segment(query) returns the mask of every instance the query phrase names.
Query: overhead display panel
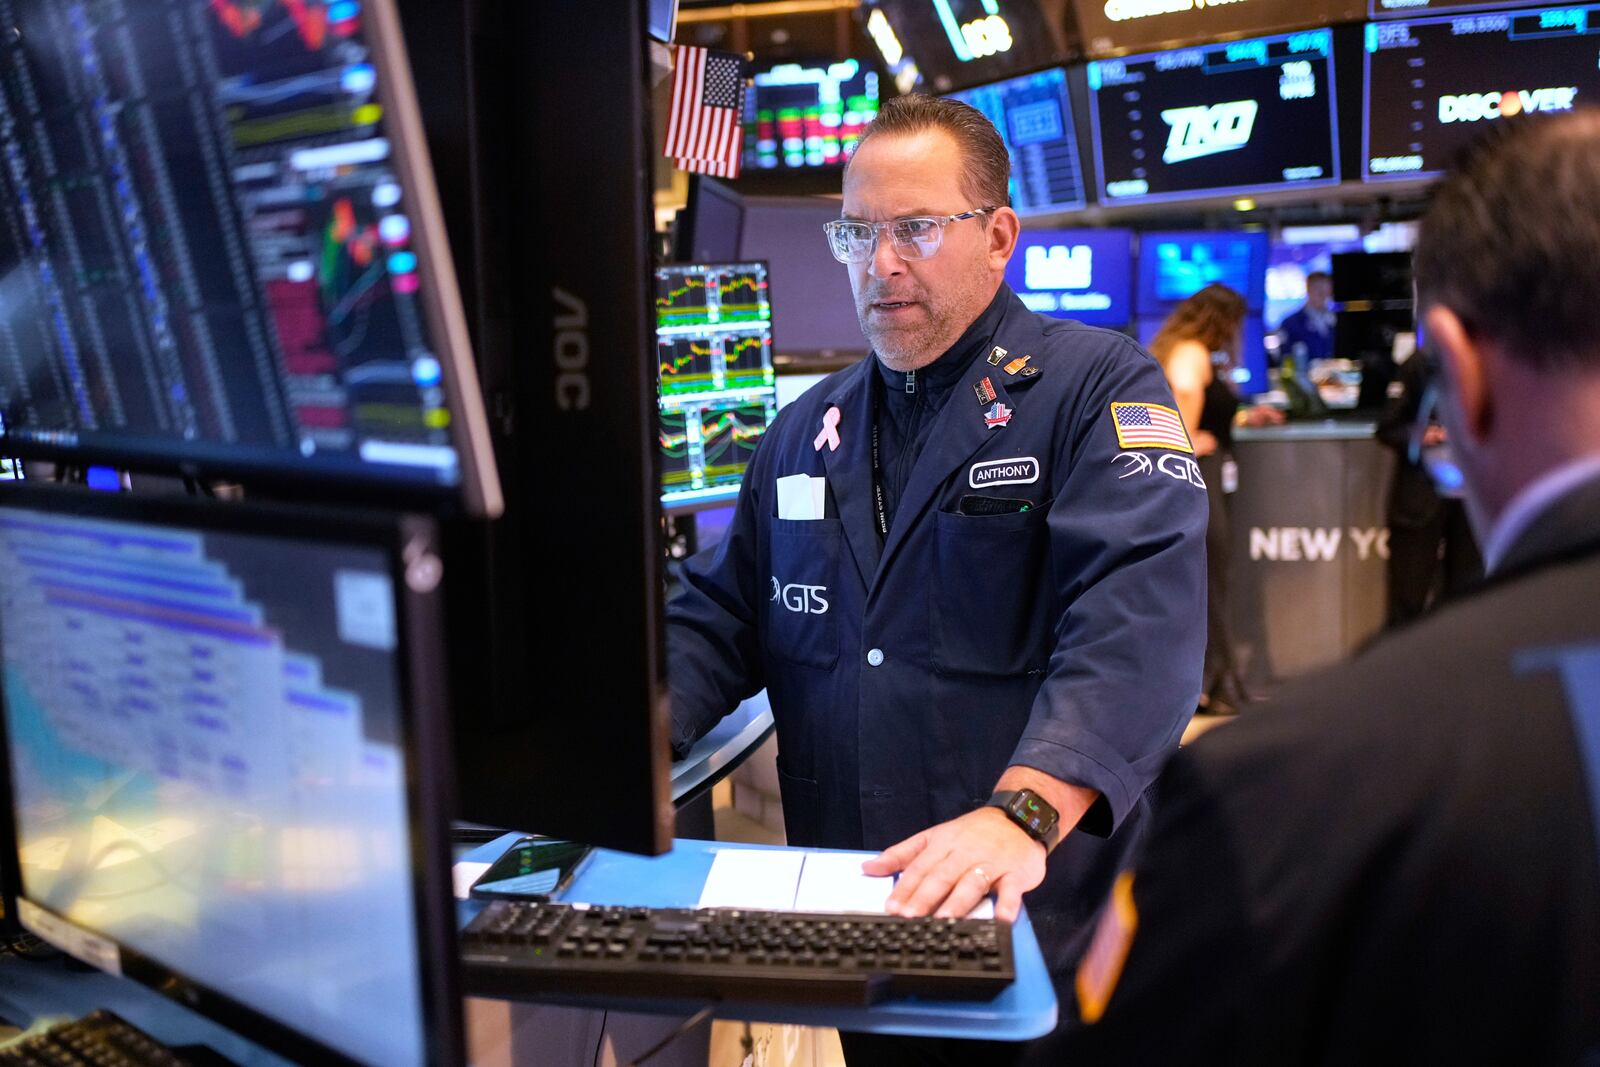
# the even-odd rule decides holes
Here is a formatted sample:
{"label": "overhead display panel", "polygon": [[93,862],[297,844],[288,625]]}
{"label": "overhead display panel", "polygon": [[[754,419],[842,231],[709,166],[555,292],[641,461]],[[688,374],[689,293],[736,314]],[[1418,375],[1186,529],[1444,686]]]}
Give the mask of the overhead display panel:
{"label": "overhead display panel", "polygon": [[1331,31],[1316,31],[1092,62],[1087,67],[1097,186],[1102,205],[1141,203],[1335,185],[1340,179]]}
{"label": "overhead display panel", "polygon": [[1064,69],[1054,68],[949,94],[981,111],[998,129],[1010,155],[1012,207],[1024,215],[1079,209],[1085,206],[1084,181]]}
{"label": "overhead display panel", "polygon": [[1043,6],[1039,0],[863,0],[862,18],[900,92],[920,91],[938,93],[988,82],[1064,60],[1074,50],[1067,36],[1063,11],[1047,17],[1045,6],[1060,8],[1059,2]]}
{"label": "overhead display panel", "polygon": [[1365,63],[1363,177],[1370,182],[1434,177],[1447,167],[1455,154],[1490,122],[1521,113],[1566,111],[1600,101],[1600,4],[1583,7],[1473,14],[1368,24],[1365,37]]}
{"label": "overhead display panel", "polygon": [[1123,229],[1066,229],[1060,230],[1024,230],[1006,270],[1006,281],[1030,310],[1064,319],[1074,319],[1090,325],[1119,328],[1132,321],[1132,233]]}
{"label": "overhead display panel", "polygon": [[1461,13],[1476,10],[1547,6],[1542,0],[1470,0],[1369,0],[1369,16],[1380,19],[1411,18],[1437,13]]}
{"label": "overhead display panel", "polygon": [[[1231,36],[1324,26],[1337,22],[1358,20],[1366,16],[1366,0],[1073,0],[1085,54],[1095,58],[1210,41]],[[1374,5],[1385,0],[1370,0]]]}
{"label": "overhead display panel", "polygon": [[747,93],[744,115],[744,166],[756,170],[840,167],[846,162],[866,125],[876,116],[879,103],[878,75],[853,58],[823,66],[781,65],[755,74]]}

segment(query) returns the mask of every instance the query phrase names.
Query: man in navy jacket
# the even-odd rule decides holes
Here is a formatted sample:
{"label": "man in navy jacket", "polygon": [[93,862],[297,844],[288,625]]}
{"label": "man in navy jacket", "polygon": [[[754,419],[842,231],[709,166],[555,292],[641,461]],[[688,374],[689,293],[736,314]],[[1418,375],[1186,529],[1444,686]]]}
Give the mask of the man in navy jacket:
{"label": "man in navy jacket", "polygon": [[[668,608],[674,746],[683,750],[744,698],[766,687],[776,719],[784,817],[790,844],[885,849],[868,873],[901,872],[890,910],[960,915],[993,891],[1001,918],[1015,916],[1023,892],[1051,963],[1062,964],[1146,816],[1145,793],[1196,706],[1203,649],[1205,492],[1160,366],[1126,336],[1031,314],[1002,282],[1020,225],[1007,200],[1009,164],[1002,141],[982,114],[957,102],[910,96],[890,102],[866,133],[845,176],[842,218],[824,237],[848,268],[862,325],[875,356],[824,380],[779,415],[751,461],[726,539],[688,563],[685,590]],[[778,496],[777,480],[801,474],[824,481],[821,513]],[[1026,829],[1016,815],[1019,790],[1029,811],[1057,813],[1055,833]]]}

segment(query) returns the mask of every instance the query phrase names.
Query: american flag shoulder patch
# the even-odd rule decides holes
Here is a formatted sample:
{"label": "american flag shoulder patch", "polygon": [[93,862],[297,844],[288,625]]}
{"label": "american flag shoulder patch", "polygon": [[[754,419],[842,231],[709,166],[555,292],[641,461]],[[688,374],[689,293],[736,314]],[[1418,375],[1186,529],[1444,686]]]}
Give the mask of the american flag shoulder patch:
{"label": "american flag shoulder patch", "polygon": [[1142,402],[1112,402],[1110,408],[1120,447],[1124,449],[1143,448],[1164,448],[1192,454],[1193,449],[1179,414],[1176,410],[1158,404]]}
{"label": "american flag shoulder patch", "polygon": [[1133,873],[1125,871],[1116,878],[1110,898],[1105,904],[1090,945],[1078,967],[1074,983],[1079,1005],[1080,1017],[1085,1024],[1097,1023],[1103,1016],[1122,974],[1138,925],[1138,916],[1133,897]]}

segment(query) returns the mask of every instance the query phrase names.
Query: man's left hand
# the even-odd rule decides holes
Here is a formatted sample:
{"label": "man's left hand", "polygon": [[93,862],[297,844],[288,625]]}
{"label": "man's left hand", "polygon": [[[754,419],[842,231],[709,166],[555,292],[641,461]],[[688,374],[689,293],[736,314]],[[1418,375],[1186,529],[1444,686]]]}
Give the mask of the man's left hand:
{"label": "man's left hand", "polygon": [[1046,848],[1033,839],[998,808],[984,807],[917,833],[864,863],[863,872],[877,876],[902,872],[887,902],[888,913],[909,916],[963,917],[993,891],[996,895],[996,918],[1013,922],[1019,913],[1022,895],[1041,884],[1046,872]]}

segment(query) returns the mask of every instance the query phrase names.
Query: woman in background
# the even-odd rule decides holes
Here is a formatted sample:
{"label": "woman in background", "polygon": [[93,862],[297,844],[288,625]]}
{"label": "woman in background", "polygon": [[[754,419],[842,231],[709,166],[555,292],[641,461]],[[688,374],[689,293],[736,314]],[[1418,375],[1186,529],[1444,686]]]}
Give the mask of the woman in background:
{"label": "woman in background", "polygon": [[[1247,303],[1241,294],[1223,284],[1214,283],[1203,288],[1174,308],[1148,347],[1163,368],[1195,450],[1195,458],[1206,486],[1210,511],[1206,545],[1208,576],[1207,643],[1199,712],[1231,715],[1247,697],[1235,663],[1229,616],[1228,594],[1231,553],[1230,493],[1236,488],[1237,474],[1233,462],[1231,432],[1240,404],[1231,373],[1238,364]],[[1245,421],[1258,426],[1282,421],[1284,416],[1274,409],[1260,406],[1250,409]]]}

